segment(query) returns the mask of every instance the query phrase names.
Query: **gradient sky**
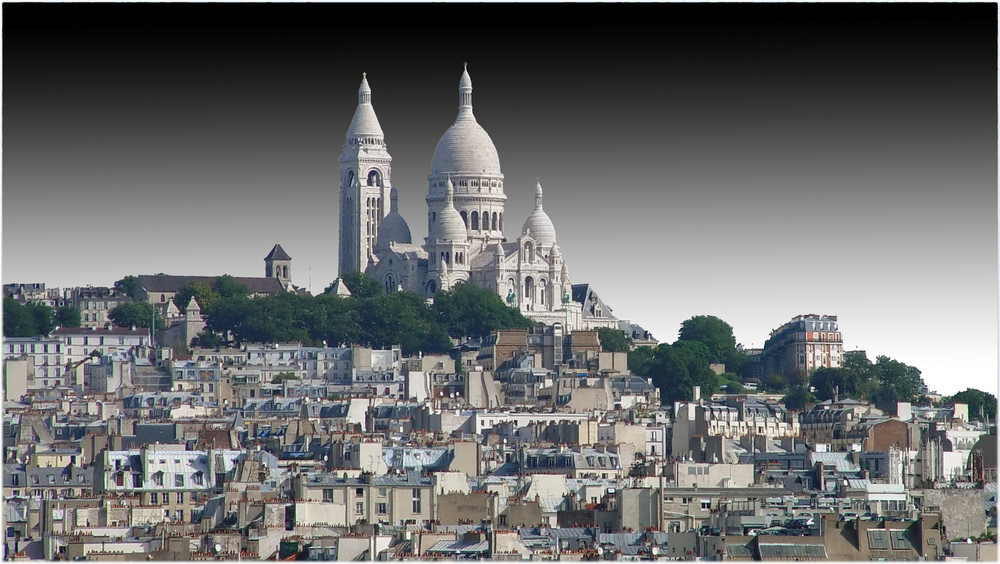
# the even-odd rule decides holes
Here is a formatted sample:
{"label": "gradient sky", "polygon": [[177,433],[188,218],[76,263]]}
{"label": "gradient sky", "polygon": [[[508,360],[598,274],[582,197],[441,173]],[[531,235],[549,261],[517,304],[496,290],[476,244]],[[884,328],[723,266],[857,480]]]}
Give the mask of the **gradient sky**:
{"label": "gradient sky", "polygon": [[293,283],[319,292],[337,276],[338,162],[364,71],[392,158],[392,180],[416,242],[426,236],[426,180],[435,144],[457,115],[457,83],[465,60],[473,81],[475,113],[498,147],[508,197],[506,235],[515,238],[532,205],[537,176],[573,283],[590,282],[618,316],[641,324],[662,341],[673,342],[682,321],[694,315],[713,314],[729,322],[743,345],[761,347],[771,330],[801,313],[838,314],[846,349],[860,348],[919,367],[931,389],[948,394],[969,387],[997,389],[997,5],[989,4],[428,5],[274,4],[3,4],[3,282],[43,282],[50,286],[108,285],[128,274],[263,276],[263,258],[276,241],[293,257]]}

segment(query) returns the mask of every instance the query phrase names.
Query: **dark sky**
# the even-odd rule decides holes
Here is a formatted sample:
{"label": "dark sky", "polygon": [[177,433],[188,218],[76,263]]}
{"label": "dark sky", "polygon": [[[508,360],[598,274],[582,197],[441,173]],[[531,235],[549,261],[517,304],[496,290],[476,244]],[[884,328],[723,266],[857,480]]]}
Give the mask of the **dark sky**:
{"label": "dark sky", "polygon": [[426,177],[435,145],[457,114],[457,83],[466,60],[474,86],[475,114],[498,148],[505,180],[508,237],[516,237],[533,203],[533,185],[538,177],[572,281],[592,283],[617,315],[645,326],[660,340],[672,342],[683,319],[707,313],[728,320],[743,345],[761,346],[771,330],[800,313],[839,314],[846,345],[921,367],[929,386],[948,393],[972,384],[993,391],[997,383],[997,4],[366,4],[2,4],[3,14],[3,282],[44,282],[50,286],[107,285],[128,274],[263,275],[263,257],[277,241],[293,258],[293,282],[319,293],[337,274],[338,160],[355,105],[362,71],[368,73],[375,107],[393,157],[392,178],[415,240],[426,236]]}

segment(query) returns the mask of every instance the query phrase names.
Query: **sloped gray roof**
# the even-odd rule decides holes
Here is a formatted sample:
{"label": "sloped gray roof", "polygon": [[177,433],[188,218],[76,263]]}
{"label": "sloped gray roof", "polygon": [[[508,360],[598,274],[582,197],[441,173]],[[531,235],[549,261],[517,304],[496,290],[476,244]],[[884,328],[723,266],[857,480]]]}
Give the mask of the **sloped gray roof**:
{"label": "sloped gray roof", "polygon": [[[189,282],[196,281],[204,283],[210,286],[214,283],[217,276],[186,276],[164,275],[139,275],[138,279],[142,288],[149,292],[176,292]],[[277,278],[259,277],[232,277],[235,283],[245,285],[249,290],[251,294],[276,294],[286,291]]]}
{"label": "sloped gray roof", "polygon": [[283,249],[279,244],[275,244],[275,245],[265,258],[265,260],[291,260],[291,258]]}

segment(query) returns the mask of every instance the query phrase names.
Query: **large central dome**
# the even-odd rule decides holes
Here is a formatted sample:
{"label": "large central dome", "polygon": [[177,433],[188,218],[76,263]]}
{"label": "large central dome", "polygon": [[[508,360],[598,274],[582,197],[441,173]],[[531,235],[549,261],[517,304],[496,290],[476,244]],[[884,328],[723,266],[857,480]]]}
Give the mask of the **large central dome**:
{"label": "large central dome", "polygon": [[433,156],[431,174],[480,174],[501,175],[498,152],[489,135],[476,121],[472,108],[472,82],[466,69],[460,80],[460,100],[459,113],[455,122],[444,134],[438,143]]}

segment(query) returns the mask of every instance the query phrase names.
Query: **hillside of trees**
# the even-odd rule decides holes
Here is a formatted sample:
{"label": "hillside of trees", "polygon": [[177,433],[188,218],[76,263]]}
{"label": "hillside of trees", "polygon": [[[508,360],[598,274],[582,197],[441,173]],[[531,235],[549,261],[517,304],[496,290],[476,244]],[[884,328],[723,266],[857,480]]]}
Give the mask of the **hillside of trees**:
{"label": "hillside of trees", "polygon": [[357,272],[343,275],[343,281],[352,294],[348,298],[332,294],[332,283],[323,294],[315,296],[286,293],[250,299],[248,289],[227,276],[217,277],[212,284],[191,281],[174,296],[174,304],[183,311],[194,296],[206,321],[206,330],[191,344],[211,347],[227,344],[297,341],[313,346],[357,343],[377,348],[401,345],[404,354],[445,352],[452,347],[451,339],[480,338],[497,329],[528,328],[533,324],[516,310],[505,305],[497,295],[469,284],[461,284],[450,290],[437,292],[432,306],[419,295],[409,292],[382,293],[380,285]]}

